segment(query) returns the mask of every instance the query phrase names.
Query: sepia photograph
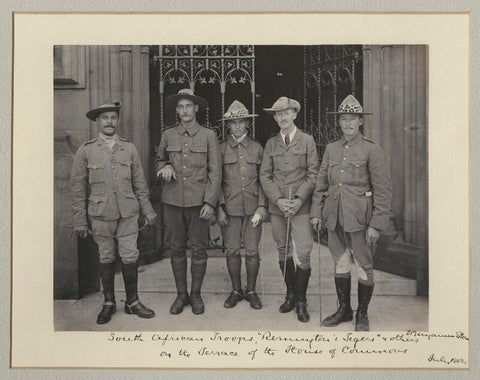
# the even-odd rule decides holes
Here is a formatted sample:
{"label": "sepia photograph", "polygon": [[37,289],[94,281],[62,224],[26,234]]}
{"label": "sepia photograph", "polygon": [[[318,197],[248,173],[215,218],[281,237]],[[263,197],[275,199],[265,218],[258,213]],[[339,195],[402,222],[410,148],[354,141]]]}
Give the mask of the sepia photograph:
{"label": "sepia photograph", "polygon": [[[428,146],[427,141],[428,45],[362,45],[54,45],[54,190],[55,204],[54,299],[56,331],[193,330],[318,330],[367,331],[428,330]],[[294,134],[288,145],[280,138]]]}
{"label": "sepia photograph", "polygon": [[252,13],[117,13],[15,13],[12,150],[12,251],[11,368],[246,369],[470,369],[469,142],[469,14]]}

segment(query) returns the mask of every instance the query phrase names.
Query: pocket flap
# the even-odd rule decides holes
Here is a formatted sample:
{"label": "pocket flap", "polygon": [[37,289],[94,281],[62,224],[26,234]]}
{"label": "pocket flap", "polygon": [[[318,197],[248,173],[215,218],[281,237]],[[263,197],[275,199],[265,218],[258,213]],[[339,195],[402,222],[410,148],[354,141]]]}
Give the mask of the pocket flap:
{"label": "pocket flap", "polygon": [[99,169],[104,168],[105,164],[103,163],[100,163],[96,164],[88,164],[87,167],[89,169]]}
{"label": "pocket flap", "polygon": [[259,154],[247,154],[246,156],[246,160],[248,163],[255,164],[259,164],[261,163],[260,158],[258,155]]}
{"label": "pocket flap", "polygon": [[237,162],[237,156],[236,154],[232,152],[233,153],[226,153],[223,158],[223,163],[225,164],[229,164]]}
{"label": "pocket flap", "polygon": [[171,146],[167,146],[166,149],[167,152],[177,152],[181,151],[181,146],[179,145],[169,145]]}
{"label": "pocket flap", "polygon": [[349,164],[353,166],[358,168],[361,167],[365,166],[367,163],[367,161],[363,160],[357,160],[353,161],[349,161]]}
{"label": "pocket flap", "polygon": [[90,195],[89,200],[90,201],[96,203],[102,202],[106,202],[107,201],[107,197],[103,195]]}
{"label": "pocket flap", "polygon": [[197,145],[191,145],[190,148],[191,151],[197,153],[206,153],[207,151],[207,146]]}

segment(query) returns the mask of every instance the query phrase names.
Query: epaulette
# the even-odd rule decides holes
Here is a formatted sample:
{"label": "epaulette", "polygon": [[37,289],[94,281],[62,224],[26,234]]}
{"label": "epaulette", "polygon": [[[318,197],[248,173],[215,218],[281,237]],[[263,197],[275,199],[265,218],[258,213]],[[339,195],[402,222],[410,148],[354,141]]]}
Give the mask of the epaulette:
{"label": "epaulette", "polygon": [[97,138],[93,138],[95,139],[92,139],[84,143],[83,145],[87,145],[95,142],[96,140],[97,142]]}
{"label": "epaulette", "polygon": [[363,138],[364,140],[374,144],[376,144],[376,142],[364,136]]}
{"label": "epaulette", "polygon": [[170,129],[177,127],[177,124],[173,124],[175,125],[170,125],[165,127],[164,130],[164,131]]}
{"label": "epaulette", "polygon": [[269,137],[269,139],[273,138],[277,136],[279,132],[277,132],[273,134]]}
{"label": "epaulette", "polygon": [[124,138],[119,137],[119,140],[126,142],[130,142],[131,141]]}

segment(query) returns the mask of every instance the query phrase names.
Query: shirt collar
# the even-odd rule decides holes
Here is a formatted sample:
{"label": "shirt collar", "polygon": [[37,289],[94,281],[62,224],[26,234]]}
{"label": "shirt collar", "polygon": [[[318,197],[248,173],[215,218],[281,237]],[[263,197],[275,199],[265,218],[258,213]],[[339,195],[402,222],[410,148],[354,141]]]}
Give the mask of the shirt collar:
{"label": "shirt collar", "polygon": [[[297,128],[295,125],[294,128],[292,132],[288,135],[290,140],[290,144],[292,142],[297,130]],[[285,142],[285,138],[286,134],[285,136],[280,130],[280,133],[282,137],[283,142]]]}
{"label": "shirt collar", "polygon": [[240,140],[240,142],[235,139],[233,135],[230,134],[228,137],[228,140],[231,146],[234,147],[235,147],[240,144],[244,146],[246,149],[248,146],[248,142],[249,140],[248,135],[245,135],[245,136],[241,142]]}
{"label": "shirt collar", "polygon": [[111,137],[107,136],[100,132],[99,135],[98,135],[102,143],[112,144],[112,142],[117,142],[119,138],[117,134]]}
{"label": "shirt collar", "polygon": [[186,132],[191,136],[195,135],[199,130],[200,128],[200,126],[197,121],[192,128],[186,129],[181,122],[178,126],[178,132],[181,136],[182,135]]}
{"label": "shirt collar", "polygon": [[347,145],[347,144],[351,146],[357,143],[363,139],[363,135],[360,133],[358,133],[353,139],[348,142],[346,140],[344,136],[342,136],[342,145]]}

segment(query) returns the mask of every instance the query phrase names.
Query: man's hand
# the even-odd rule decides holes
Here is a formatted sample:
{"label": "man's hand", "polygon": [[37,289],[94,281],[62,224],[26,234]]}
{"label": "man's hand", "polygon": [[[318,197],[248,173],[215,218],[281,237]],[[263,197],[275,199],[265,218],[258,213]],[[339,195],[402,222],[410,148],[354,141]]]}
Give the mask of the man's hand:
{"label": "man's hand", "polygon": [[367,245],[375,245],[379,239],[380,233],[378,230],[372,227],[368,227],[366,233],[366,241]]}
{"label": "man's hand", "polygon": [[210,204],[206,203],[205,203],[202,207],[200,211],[200,216],[198,216],[202,219],[209,219],[213,216],[214,212],[214,209]]}
{"label": "man's hand", "polygon": [[174,170],[172,166],[170,165],[166,165],[166,166],[157,172],[157,177],[161,177],[165,182],[169,182],[173,179],[176,179],[176,175]]}
{"label": "man's hand", "polygon": [[289,216],[286,214],[288,214],[290,207],[290,201],[284,198],[279,198],[276,202],[277,207],[286,215],[284,216]]}
{"label": "man's hand", "polygon": [[77,227],[74,227],[74,232],[77,237],[86,238],[88,235],[88,230],[87,226],[81,226]]}
{"label": "man's hand", "polygon": [[155,213],[153,213],[145,216],[146,224],[150,225],[154,225],[157,217],[157,214]]}
{"label": "man's hand", "polygon": [[302,205],[302,200],[298,198],[294,198],[296,199],[291,200],[288,212],[288,216],[293,216],[298,212]]}
{"label": "man's hand", "polygon": [[320,219],[318,218],[314,217],[310,219],[310,222],[314,230],[317,231],[322,227],[322,223]]}
{"label": "man's hand", "polygon": [[218,207],[217,212],[217,221],[220,226],[227,226],[229,222],[228,219],[228,218],[222,207]]}

